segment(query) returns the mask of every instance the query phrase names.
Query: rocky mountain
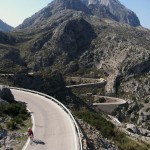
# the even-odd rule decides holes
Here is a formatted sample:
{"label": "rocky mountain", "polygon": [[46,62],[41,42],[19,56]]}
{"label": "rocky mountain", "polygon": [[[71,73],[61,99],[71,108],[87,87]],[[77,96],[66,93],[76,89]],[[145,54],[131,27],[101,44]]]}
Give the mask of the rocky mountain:
{"label": "rocky mountain", "polygon": [[135,13],[128,9],[124,6],[117,0],[82,0],[83,3],[91,10],[92,14],[96,15],[97,16],[112,19],[122,23],[126,23],[132,26],[140,26],[140,22],[138,18]]}
{"label": "rocky mountain", "polygon": [[3,100],[7,102],[11,103],[15,101],[14,98],[13,94],[12,94],[10,89],[1,85],[0,86],[0,104],[2,101]]}
{"label": "rocky mountain", "polygon": [[[82,66],[87,67],[91,67],[95,66],[99,69],[103,69],[107,72],[111,72],[109,78],[113,81],[117,80],[119,75],[124,76],[130,76],[144,72],[148,72],[149,56],[149,31],[141,28],[141,29],[134,28],[126,24],[118,23],[112,20],[113,16],[115,18],[114,14],[121,14],[121,13],[125,11],[127,15],[131,11],[126,8],[117,0],[109,0],[105,1],[101,0],[90,1],[86,0],[82,0],[82,2],[79,0],[76,1],[72,0],[55,0],[48,5],[44,8],[26,20],[12,33],[13,37],[18,37],[23,40],[14,41],[13,47],[16,45],[20,53],[19,55],[31,70],[37,71],[44,67],[57,66],[56,68],[61,68],[65,72],[75,71],[79,70]],[[97,9],[105,11],[103,12],[107,17],[107,19],[100,17],[93,16],[91,11],[92,7],[95,8],[103,7],[103,9]],[[106,87],[108,92],[115,93],[115,82],[113,84],[112,82]],[[110,12],[113,11],[114,15]]]}
{"label": "rocky mountain", "polygon": [[[118,0],[94,1],[89,1],[85,0],[81,2],[80,0],[56,0],[26,20],[12,32],[9,34],[10,38],[5,34],[3,32],[0,40],[0,48],[1,52],[0,57],[0,70],[5,72],[7,70],[12,72],[16,72],[25,68],[31,71],[39,71],[46,69],[59,70],[63,75],[72,74],[80,72],[85,73],[85,72],[90,74],[92,69],[96,69],[99,74],[108,80],[105,89],[105,95],[110,95],[142,101],[149,99],[150,83],[149,84],[150,70],[150,31],[141,27],[134,27],[140,25],[136,17],[130,17],[135,14],[123,6]],[[126,21],[120,20],[123,15],[128,24],[120,23]],[[118,22],[116,21],[118,16]]]}
{"label": "rocky mountain", "polygon": [[85,13],[90,14],[90,10],[79,0],[55,0],[53,1],[48,5],[44,8],[29,18],[27,18],[19,27],[18,25],[18,29],[27,28],[25,27],[33,26],[42,22],[43,22],[53,15],[57,13],[63,11],[61,10],[73,9],[73,10],[85,12]]}
{"label": "rocky mountain", "polygon": [[48,5],[44,8],[29,18],[26,19],[22,24],[17,27],[17,29],[21,29],[40,24],[52,16],[63,10],[71,10],[84,12],[85,14],[94,15],[95,15],[101,18],[106,18],[114,20],[118,22],[125,23],[126,23],[132,26],[140,26],[140,22],[138,18],[135,13],[128,9],[124,6],[117,0],[54,0]]}
{"label": "rocky mountain", "polygon": [[0,31],[8,32],[9,31],[14,30],[12,29],[14,28],[9,25],[5,23],[0,19]]}

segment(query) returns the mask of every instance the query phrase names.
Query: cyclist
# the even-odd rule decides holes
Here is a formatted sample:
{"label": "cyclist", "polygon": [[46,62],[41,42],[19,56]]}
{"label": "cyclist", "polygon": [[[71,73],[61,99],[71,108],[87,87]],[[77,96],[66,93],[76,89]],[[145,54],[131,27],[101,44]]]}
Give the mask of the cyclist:
{"label": "cyclist", "polygon": [[28,134],[28,135],[33,142],[33,132],[31,128],[28,128],[28,132],[27,130]]}

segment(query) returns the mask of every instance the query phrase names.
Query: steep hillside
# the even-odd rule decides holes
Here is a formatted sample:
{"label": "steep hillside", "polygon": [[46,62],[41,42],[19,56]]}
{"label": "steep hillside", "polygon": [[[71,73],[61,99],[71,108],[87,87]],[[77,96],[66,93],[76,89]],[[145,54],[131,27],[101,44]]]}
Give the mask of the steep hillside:
{"label": "steep hillside", "polygon": [[23,69],[25,64],[20,56],[20,54],[19,50],[16,46],[16,45],[19,40],[19,38],[17,38],[7,33],[1,32],[0,30],[0,73],[14,73],[22,70]]}

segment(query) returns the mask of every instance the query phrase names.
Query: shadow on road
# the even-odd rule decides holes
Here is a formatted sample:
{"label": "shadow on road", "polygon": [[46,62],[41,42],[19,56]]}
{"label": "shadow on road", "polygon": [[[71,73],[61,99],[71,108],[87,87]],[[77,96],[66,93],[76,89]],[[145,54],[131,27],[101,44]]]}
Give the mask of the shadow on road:
{"label": "shadow on road", "polygon": [[33,143],[38,144],[45,145],[45,142],[44,142],[39,139],[35,139],[34,138]]}

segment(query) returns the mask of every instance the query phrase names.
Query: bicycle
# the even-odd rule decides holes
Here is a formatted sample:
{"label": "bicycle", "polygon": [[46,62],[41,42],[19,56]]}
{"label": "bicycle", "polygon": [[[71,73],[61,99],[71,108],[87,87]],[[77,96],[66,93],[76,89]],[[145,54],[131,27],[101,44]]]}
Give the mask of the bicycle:
{"label": "bicycle", "polygon": [[34,141],[34,139],[33,135],[29,135],[30,141],[30,145],[32,145]]}
{"label": "bicycle", "polygon": [[30,129],[29,127],[27,132],[30,139],[30,143],[31,145],[34,141],[33,140],[33,132],[31,128]]}

